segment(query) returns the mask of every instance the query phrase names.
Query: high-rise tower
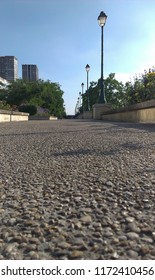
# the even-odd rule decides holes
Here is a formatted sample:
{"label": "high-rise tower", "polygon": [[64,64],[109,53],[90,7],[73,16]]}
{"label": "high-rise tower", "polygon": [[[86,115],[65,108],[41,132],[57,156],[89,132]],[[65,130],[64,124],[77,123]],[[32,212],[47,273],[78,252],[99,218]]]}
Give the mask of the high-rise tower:
{"label": "high-rise tower", "polygon": [[14,80],[18,79],[18,61],[16,57],[14,56],[0,56],[0,77],[9,81],[16,81]]}
{"label": "high-rise tower", "polygon": [[22,66],[22,79],[29,81],[37,81],[38,79],[38,69],[37,65],[29,64],[25,64],[23,65]]}

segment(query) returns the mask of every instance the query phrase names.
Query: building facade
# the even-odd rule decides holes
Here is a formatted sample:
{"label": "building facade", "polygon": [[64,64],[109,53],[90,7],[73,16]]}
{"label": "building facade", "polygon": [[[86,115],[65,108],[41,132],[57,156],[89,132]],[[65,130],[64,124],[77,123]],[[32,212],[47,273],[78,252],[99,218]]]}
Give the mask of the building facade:
{"label": "building facade", "polygon": [[16,57],[14,56],[0,56],[0,77],[1,77],[6,80],[12,82],[10,81],[14,81],[18,79],[18,61]]}
{"label": "building facade", "polygon": [[30,81],[37,81],[39,78],[38,72],[38,68],[37,65],[29,64],[26,64],[22,65],[22,79],[32,82]]}

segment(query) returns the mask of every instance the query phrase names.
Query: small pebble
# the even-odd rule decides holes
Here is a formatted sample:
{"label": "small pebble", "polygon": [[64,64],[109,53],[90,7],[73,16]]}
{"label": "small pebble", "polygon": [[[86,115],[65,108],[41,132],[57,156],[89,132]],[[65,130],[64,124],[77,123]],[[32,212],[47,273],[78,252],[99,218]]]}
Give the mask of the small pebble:
{"label": "small pebble", "polygon": [[91,216],[87,215],[82,217],[81,216],[81,220],[80,218],[81,222],[87,223],[91,223],[92,221],[92,220]]}
{"label": "small pebble", "polygon": [[83,252],[81,251],[75,250],[70,253],[70,258],[74,258],[73,259],[77,258],[81,258],[83,256]]}
{"label": "small pebble", "polygon": [[138,257],[138,253],[136,251],[132,250],[128,250],[127,253],[129,257],[133,259],[137,259]]}
{"label": "small pebble", "polygon": [[126,234],[127,238],[132,239],[130,240],[135,240],[139,239],[139,235],[137,233],[133,232],[130,232]]}

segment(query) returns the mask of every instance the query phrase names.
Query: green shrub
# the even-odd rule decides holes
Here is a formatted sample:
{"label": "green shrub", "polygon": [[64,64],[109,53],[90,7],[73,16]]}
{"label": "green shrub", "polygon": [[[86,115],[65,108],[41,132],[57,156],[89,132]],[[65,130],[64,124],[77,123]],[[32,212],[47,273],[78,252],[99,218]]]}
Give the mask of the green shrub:
{"label": "green shrub", "polygon": [[7,101],[0,101],[0,109],[7,110],[11,110],[11,109],[10,105],[5,102]]}
{"label": "green shrub", "polygon": [[23,112],[28,113],[31,115],[35,115],[37,112],[37,107],[34,105],[26,104],[28,105],[20,105],[18,109],[19,109],[19,112]]}

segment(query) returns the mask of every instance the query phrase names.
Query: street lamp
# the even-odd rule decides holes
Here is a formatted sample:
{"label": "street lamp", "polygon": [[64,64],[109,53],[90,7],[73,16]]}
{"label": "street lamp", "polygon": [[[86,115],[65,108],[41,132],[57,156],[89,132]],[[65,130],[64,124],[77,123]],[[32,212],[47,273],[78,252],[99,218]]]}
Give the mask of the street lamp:
{"label": "street lamp", "polygon": [[82,93],[81,92],[82,102],[82,113],[83,111],[83,97],[84,87],[84,83],[81,83]]}
{"label": "street lamp", "polygon": [[79,113],[79,109],[80,99],[78,96],[77,105],[77,113]]}
{"label": "street lamp", "polygon": [[103,28],[106,22],[107,16],[103,11],[102,11],[98,17],[98,22],[101,28],[101,90],[98,103],[103,103],[107,102],[105,100],[104,87],[103,72]]}
{"label": "street lamp", "polygon": [[87,108],[88,106],[87,110],[89,111],[89,94],[88,90],[89,84],[89,79],[88,75],[90,68],[91,67],[87,64],[85,68],[87,73],[87,91],[88,97],[88,101]]}
{"label": "street lamp", "polygon": [[81,92],[79,92],[79,112],[80,114],[81,106]]}
{"label": "street lamp", "polygon": [[83,96],[84,87],[84,83],[81,83],[82,93]]}

